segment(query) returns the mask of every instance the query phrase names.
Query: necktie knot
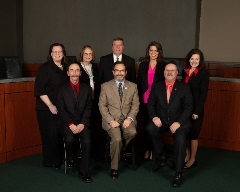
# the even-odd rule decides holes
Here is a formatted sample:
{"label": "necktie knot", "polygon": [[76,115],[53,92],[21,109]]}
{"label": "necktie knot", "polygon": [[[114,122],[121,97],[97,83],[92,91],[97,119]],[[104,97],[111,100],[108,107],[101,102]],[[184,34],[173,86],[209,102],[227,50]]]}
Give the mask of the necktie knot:
{"label": "necktie knot", "polygon": [[116,61],[118,62],[119,61],[119,57],[118,56]]}

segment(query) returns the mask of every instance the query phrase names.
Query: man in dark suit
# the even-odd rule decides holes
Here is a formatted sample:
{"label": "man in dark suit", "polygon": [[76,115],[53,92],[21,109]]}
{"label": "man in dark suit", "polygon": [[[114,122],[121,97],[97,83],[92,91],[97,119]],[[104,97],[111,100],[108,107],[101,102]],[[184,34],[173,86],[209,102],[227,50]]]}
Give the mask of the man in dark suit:
{"label": "man in dark suit", "polygon": [[91,102],[92,98],[92,92],[90,86],[80,82],[79,77],[81,74],[80,63],[76,62],[72,62],[69,66],[67,71],[70,81],[60,87],[59,92],[57,98],[57,102],[58,113],[60,117],[62,122],[61,126],[62,130],[62,135],[64,139],[66,145],[68,166],[73,166],[74,160],[74,154],[76,151],[76,147],[78,146],[77,141],[80,140],[81,146],[81,161],[79,167],[78,175],[81,177],[84,182],[88,183],[92,182],[92,178],[89,175],[88,171],[89,167],[90,151],[90,132],[89,128],[91,112],[92,104]]}
{"label": "man in dark suit", "polygon": [[157,169],[159,164],[163,164],[165,160],[162,141],[161,137],[161,133],[164,131],[170,130],[172,134],[174,142],[175,161],[176,171],[172,184],[174,187],[178,187],[182,185],[182,175],[185,163],[186,149],[187,135],[191,126],[190,117],[192,113],[193,105],[193,101],[190,89],[187,85],[182,82],[177,81],[176,78],[178,73],[176,64],[170,63],[166,65],[164,72],[165,81],[157,82],[152,86],[152,90],[149,98],[148,105],[148,110],[149,116],[151,120],[147,126],[147,130],[151,137],[153,142],[154,147],[153,158],[153,169]]}
{"label": "man in dark suit", "polygon": [[[101,87],[101,91],[99,101],[99,109],[102,116],[102,123],[103,129],[107,131],[108,134],[111,139],[110,146],[111,164],[111,168],[110,177],[114,179],[118,179],[118,164],[119,162],[121,149],[126,148],[127,144],[134,138],[137,133],[136,130],[136,116],[138,112],[139,108],[139,100],[137,88],[136,84],[124,79],[127,73],[125,65],[121,62],[116,62],[112,72],[114,76],[114,79],[105,83]],[[125,142],[123,146],[122,136]]]}
{"label": "man in dark suit", "polygon": [[114,77],[112,72],[112,68],[113,68],[115,62],[119,61],[123,62],[126,66],[128,72],[126,76],[126,80],[136,83],[136,77],[135,60],[132,58],[124,54],[123,55],[124,46],[124,42],[122,38],[121,37],[117,37],[113,39],[112,45],[112,49],[113,53],[107,55],[100,58],[99,71],[100,79],[101,83],[103,83],[113,79]]}

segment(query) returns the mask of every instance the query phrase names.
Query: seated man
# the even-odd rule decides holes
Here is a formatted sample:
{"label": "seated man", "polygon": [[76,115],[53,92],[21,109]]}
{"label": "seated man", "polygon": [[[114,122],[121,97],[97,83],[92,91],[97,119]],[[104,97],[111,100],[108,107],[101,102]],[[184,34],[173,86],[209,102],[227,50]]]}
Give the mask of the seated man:
{"label": "seated man", "polygon": [[66,144],[67,156],[68,165],[72,166],[73,164],[75,148],[77,147],[76,144],[80,137],[81,147],[81,162],[79,166],[78,174],[82,179],[86,183],[92,182],[92,179],[89,175],[88,171],[89,167],[90,151],[90,135],[89,124],[90,120],[92,103],[91,102],[92,98],[92,94],[90,86],[84,84],[79,81],[79,76],[81,75],[80,64],[81,63],[75,62],[69,64],[69,66],[67,71],[70,81],[60,87],[59,92],[57,98],[58,103],[57,105],[58,113],[61,119],[62,124],[61,126],[62,130],[62,134]]}
{"label": "seated man", "polygon": [[[137,88],[136,84],[124,79],[127,73],[126,66],[121,62],[116,62],[113,68],[112,72],[114,76],[114,79],[102,84],[100,96],[99,101],[99,106],[100,112],[102,116],[102,126],[107,132],[111,139],[110,145],[111,169],[110,176],[115,180],[118,176],[118,164],[119,162],[121,149],[126,147],[131,140],[135,137],[136,133],[136,116],[138,112],[139,108],[139,100]],[[123,147],[121,132],[125,140],[125,144]]]}
{"label": "seated man", "polygon": [[163,150],[163,146],[161,136],[162,132],[170,129],[174,140],[174,150],[176,158],[175,157],[176,173],[173,181],[172,186],[177,187],[181,186],[182,182],[182,175],[184,167],[185,161],[186,152],[187,134],[191,125],[190,121],[190,117],[192,113],[193,105],[193,101],[190,89],[187,84],[177,81],[176,78],[178,73],[176,64],[170,63],[166,65],[164,72],[165,81],[157,82],[152,86],[152,90],[149,98],[148,105],[148,110],[149,116],[151,120],[147,126],[147,131],[150,135],[152,139],[154,148],[153,155],[153,167],[156,168],[157,163],[162,163]]}

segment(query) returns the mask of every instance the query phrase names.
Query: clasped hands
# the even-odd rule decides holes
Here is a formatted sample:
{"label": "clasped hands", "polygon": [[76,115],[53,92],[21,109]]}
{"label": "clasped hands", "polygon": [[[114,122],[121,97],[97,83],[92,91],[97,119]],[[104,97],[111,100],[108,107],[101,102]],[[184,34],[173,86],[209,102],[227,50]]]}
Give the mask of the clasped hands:
{"label": "clasped hands", "polygon": [[[122,124],[123,128],[125,128],[129,127],[130,123],[131,125],[132,120],[130,118],[126,118]],[[121,124],[116,121],[112,120],[110,123],[110,125],[112,128],[116,128],[120,126],[120,125]]]}
{"label": "clasped hands", "polygon": [[[170,129],[171,133],[175,133],[178,128],[180,127],[180,123],[178,122],[174,122],[170,127]],[[162,126],[162,123],[159,117],[154,117],[152,120],[155,125],[159,128]]]}
{"label": "clasped hands", "polygon": [[84,128],[84,124],[79,124],[77,125],[73,124],[69,126],[69,127],[74,134],[77,134],[81,132]]}

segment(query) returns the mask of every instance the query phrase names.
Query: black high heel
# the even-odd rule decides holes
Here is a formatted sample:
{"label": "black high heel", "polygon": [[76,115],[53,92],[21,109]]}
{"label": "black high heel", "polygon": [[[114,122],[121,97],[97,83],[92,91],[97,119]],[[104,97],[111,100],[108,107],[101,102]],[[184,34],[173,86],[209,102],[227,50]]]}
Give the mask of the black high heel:
{"label": "black high heel", "polygon": [[193,164],[189,166],[189,167],[185,165],[184,168],[185,169],[191,169],[196,167],[197,165],[196,159]]}

